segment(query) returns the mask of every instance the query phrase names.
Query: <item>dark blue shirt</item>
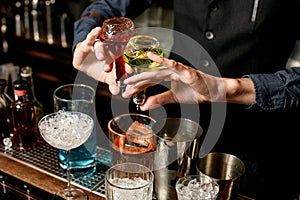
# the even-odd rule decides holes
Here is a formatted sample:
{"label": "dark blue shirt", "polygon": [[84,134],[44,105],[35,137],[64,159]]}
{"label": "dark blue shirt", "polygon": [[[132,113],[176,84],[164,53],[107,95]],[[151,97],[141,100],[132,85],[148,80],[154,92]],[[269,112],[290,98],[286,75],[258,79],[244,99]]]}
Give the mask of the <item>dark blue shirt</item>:
{"label": "dark blue shirt", "polygon": [[291,69],[285,70],[281,70],[273,74],[251,74],[244,77],[250,77],[254,84],[255,88],[256,98],[256,102],[249,108],[257,108],[261,110],[273,110],[280,109],[278,110],[299,108],[300,98],[300,67],[292,67]]}

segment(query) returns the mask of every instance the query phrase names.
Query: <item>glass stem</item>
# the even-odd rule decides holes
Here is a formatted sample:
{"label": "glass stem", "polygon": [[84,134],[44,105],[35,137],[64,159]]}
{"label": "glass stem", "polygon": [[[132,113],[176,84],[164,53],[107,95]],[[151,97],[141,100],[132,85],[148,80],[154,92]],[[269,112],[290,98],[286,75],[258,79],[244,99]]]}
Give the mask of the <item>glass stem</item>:
{"label": "glass stem", "polygon": [[70,164],[70,150],[71,149],[67,150],[68,157],[67,170],[67,188],[68,192],[67,197],[71,197],[72,196],[71,191],[71,178],[70,167],[71,169]]}

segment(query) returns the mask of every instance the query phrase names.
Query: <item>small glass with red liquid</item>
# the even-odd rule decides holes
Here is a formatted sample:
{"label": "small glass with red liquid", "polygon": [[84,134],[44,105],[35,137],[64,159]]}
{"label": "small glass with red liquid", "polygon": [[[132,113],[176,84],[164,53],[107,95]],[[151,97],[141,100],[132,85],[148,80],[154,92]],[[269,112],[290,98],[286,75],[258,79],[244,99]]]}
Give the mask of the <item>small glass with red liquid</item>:
{"label": "small glass with red liquid", "polygon": [[136,32],[134,24],[132,20],[128,18],[124,17],[118,17],[114,18],[110,18],[105,20],[102,25],[102,32],[100,36],[100,40],[108,45],[109,49],[114,55],[116,57],[115,61],[116,73],[116,81],[118,85],[122,88],[124,87],[123,81],[127,76],[127,74],[125,68],[125,63],[122,55],[126,45],[129,40],[132,36],[136,35]]}

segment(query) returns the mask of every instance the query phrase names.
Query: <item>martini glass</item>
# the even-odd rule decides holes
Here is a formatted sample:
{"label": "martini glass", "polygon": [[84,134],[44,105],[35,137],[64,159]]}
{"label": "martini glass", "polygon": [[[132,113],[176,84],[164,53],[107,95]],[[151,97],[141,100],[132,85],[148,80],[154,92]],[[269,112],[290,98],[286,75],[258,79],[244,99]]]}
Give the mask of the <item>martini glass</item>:
{"label": "martini glass", "polygon": [[[162,50],[160,47],[159,41],[154,37],[149,35],[138,35],[131,37],[126,46],[123,53],[123,58],[125,62],[133,68],[134,72],[134,74],[140,74],[140,73],[152,70],[156,70],[164,68],[163,66],[155,62],[148,58],[147,53],[147,52],[151,52],[158,55],[162,56],[163,54]],[[139,106],[143,104],[146,98],[146,94],[145,90],[133,96],[133,101],[136,105],[138,111],[139,107]]]}
{"label": "martini glass", "polygon": [[115,18],[110,18],[105,20],[102,25],[102,30],[100,36],[100,40],[108,45],[109,49],[114,55],[116,57],[115,61],[116,73],[116,81],[118,85],[122,89],[124,89],[124,85],[123,83],[124,79],[128,76],[125,70],[125,63],[122,56],[125,46],[131,37],[135,35],[136,33],[135,27],[133,22],[131,19],[124,17],[117,17]]}
{"label": "martini glass", "polygon": [[45,116],[38,122],[38,127],[42,136],[44,140],[52,146],[59,149],[65,149],[68,153],[68,160],[67,183],[67,187],[57,192],[55,195],[62,197],[69,200],[87,200],[87,195],[81,190],[77,188],[71,186],[70,163],[70,150],[75,148],[81,145],[88,139],[91,134],[93,129],[94,123],[93,119],[88,115],[80,112],[70,111],[57,111],[59,112],[52,113]]}

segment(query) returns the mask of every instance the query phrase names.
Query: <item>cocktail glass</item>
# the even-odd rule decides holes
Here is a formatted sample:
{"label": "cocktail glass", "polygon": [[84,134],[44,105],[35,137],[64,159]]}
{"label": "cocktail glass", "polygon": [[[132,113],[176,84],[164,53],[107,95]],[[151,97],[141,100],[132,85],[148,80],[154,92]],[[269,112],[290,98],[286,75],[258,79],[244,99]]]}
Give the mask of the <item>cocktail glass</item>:
{"label": "cocktail glass", "polygon": [[[147,55],[147,52],[152,52],[155,54],[163,56],[162,48],[161,50],[159,42],[155,37],[148,35],[137,35],[132,37],[131,37],[126,46],[123,53],[123,58],[125,62],[133,68],[134,72],[134,74],[140,74],[140,73],[152,70],[157,70],[163,68],[163,66],[149,59]],[[133,101],[136,105],[139,110],[139,106],[143,104],[146,98],[146,95],[145,90],[133,96]]]}
{"label": "cocktail glass", "polygon": [[[91,86],[84,84],[65,84],[67,85],[62,85],[55,89],[53,93],[54,109],[54,113],[60,110],[65,111],[73,111],[82,112],[89,115],[96,121],[95,104],[95,90]],[[70,168],[72,176],[77,177],[89,176],[96,171],[96,158],[97,152],[96,147],[97,139],[96,135],[97,129],[95,124],[93,131],[91,135],[85,143],[76,148],[71,150],[70,155]],[[60,167],[65,171],[67,171],[67,166],[68,154],[64,149],[59,149],[58,154],[59,159],[60,163]]]}
{"label": "cocktail glass", "polygon": [[126,45],[130,38],[136,34],[136,32],[134,24],[132,20],[128,18],[124,17],[117,17],[115,18],[110,18],[105,20],[102,25],[102,31],[100,36],[100,40],[108,45],[109,49],[116,57],[115,61],[116,73],[116,80],[118,85],[122,88],[124,88],[123,81],[127,76],[127,74],[125,70],[125,63],[122,56],[123,51]]}
{"label": "cocktail glass", "polygon": [[87,200],[87,195],[83,191],[75,187],[71,187],[70,164],[70,150],[75,148],[81,145],[88,139],[92,132],[94,126],[94,122],[92,118],[88,115],[80,112],[66,111],[57,111],[59,112],[52,113],[45,116],[38,122],[38,127],[42,136],[44,140],[52,146],[59,149],[65,149],[68,153],[68,159],[67,182],[67,187],[64,189],[56,193],[56,196],[60,196],[66,199],[75,200],[79,199],[82,200]]}

